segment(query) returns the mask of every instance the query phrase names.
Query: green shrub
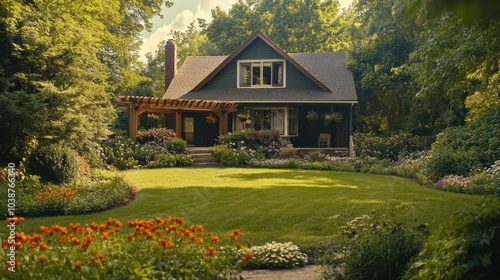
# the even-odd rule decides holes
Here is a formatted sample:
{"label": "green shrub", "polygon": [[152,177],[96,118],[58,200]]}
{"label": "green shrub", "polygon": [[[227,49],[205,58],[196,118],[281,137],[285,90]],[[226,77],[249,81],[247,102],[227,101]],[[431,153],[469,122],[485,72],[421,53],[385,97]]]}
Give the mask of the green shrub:
{"label": "green shrub", "polygon": [[176,166],[176,156],[172,154],[159,154],[157,155],[156,155],[154,160],[148,162],[147,167],[150,168],[155,168],[172,167]]}
{"label": "green shrub", "polygon": [[170,153],[179,154],[183,153],[186,151],[187,147],[187,142],[184,140],[180,138],[172,138],[166,142],[166,147]]}
{"label": "green shrub", "polygon": [[72,181],[78,174],[78,161],[75,152],[71,149],[56,145],[52,145],[48,146],[42,147],[33,152],[29,159],[29,169],[32,174],[39,175],[43,181],[58,183],[67,183]]}
{"label": "green shrub", "polygon": [[292,146],[294,145],[290,144],[286,144],[288,145],[281,147],[279,151],[278,158],[283,159],[292,159],[297,157],[297,149]]}
{"label": "green shrub", "polygon": [[175,157],[176,166],[180,167],[185,166],[190,166],[193,162],[192,156],[188,154],[176,154]]}
{"label": "green shrub", "polygon": [[498,265],[500,261],[500,199],[490,199],[476,207],[465,209],[455,215],[452,221],[444,226],[427,240],[423,250],[413,262],[411,266],[406,272],[404,279],[500,279],[500,269]]}
{"label": "green shrub", "polygon": [[309,162],[323,162],[327,160],[327,155],[323,153],[319,150],[315,150],[311,152],[310,152],[304,156],[305,160]]}
{"label": "green shrub", "polygon": [[[392,224],[384,220],[378,220],[366,215],[355,219],[342,228],[342,234],[348,238],[348,242],[344,251],[333,255],[333,259],[329,261],[330,265],[325,276],[329,279],[347,279],[357,280],[368,279],[372,280],[377,279],[383,280],[400,279],[412,257],[416,256],[422,248],[425,231],[403,229],[400,223]],[[337,269],[342,263],[342,270]]]}
{"label": "green shrub", "polygon": [[469,151],[457,150],[451,150],[445,147],[433,146],[433,148],[430,152],[425,165],[425,171],[428,177],[434,182],[447,175],[454,175],[469,176],[471,171],[472,170],[476,169],[479,163],[473,153]]}

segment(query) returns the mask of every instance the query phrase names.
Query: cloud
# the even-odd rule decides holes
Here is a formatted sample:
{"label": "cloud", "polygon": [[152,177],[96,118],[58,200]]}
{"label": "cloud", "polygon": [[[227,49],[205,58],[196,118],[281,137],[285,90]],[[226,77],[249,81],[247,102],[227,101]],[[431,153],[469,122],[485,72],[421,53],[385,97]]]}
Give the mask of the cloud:
{"label": "cloud", "polygon": [[198,18],[204,18],[208,23],[211,19],[211,10],[218,6],[222,8],[223,10],[228,11],[237,0],[199,0],[195,11],[188,9],[181,11],[169,24],[165,24],[147,37],[142,38],[143,43],[140,51],[139,52],[141,60],[145,61],[145,54],[149,52],[154,53],[157,49],[159,44],[162,40],[166,40],[170,38],[169,34],[172,30],[185,31],[190,23],[194,21],[196,22]]}

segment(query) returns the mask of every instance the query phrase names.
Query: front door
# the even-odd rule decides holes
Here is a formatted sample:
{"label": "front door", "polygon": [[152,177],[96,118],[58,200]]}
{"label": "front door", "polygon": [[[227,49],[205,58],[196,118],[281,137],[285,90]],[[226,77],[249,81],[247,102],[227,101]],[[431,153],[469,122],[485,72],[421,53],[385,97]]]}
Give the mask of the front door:
{"label": "front door", "polygon": [[187,143],[189,145],[193,145],[195,144],[194,135],[194,117],[183,117],[183,126],[182,130],[183,134],[183,138]]}

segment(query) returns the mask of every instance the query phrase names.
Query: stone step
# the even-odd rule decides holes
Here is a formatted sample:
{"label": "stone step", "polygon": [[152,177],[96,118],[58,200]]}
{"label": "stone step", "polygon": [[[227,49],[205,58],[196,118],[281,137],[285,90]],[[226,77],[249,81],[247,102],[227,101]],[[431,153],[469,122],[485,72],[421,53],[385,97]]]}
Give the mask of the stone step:
{"label": "stone step", "polygon": [[218,160],[217,158],[213,157],[210,151],[210,147],[188,147],[188,153],[192,156],[193,160],[193,162],[192,166],[205,167],[221,166],[221,164]]}

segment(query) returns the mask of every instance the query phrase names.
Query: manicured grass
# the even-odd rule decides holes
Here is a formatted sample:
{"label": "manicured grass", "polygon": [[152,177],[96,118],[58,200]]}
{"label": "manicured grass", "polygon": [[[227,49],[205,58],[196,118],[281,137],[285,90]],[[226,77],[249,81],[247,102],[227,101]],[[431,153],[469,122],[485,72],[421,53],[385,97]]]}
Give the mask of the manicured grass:
{"label": "manicured grass", "polygon": [[345,172],[269,169],[235,168],[168,168],[128,171],[122,174],[139,189],[134,201],[126,206],[101,213],[79,216],[51,217],[27,219],[22,228],[26,231],[34,231],[41,225],[78,223],[102,222],[111,217],[124,221],[135,219],[148,219],[158,217],[177,216],[185,218],[187,223],[201,224],[217,234],[224,235],[237,228],[241,229],[244,235],[242,241],[258,245],[272,241],[292,241],[301,246],[311,247],[334,240],[339,237],[339,227],[358,216],[375,213],[387,216],[390,220],[412,226],[427,223],[431,230],[437,229],[440,224],[449,220],[453,213],[464,207],[470,207],[480,202],[484,197],[450,193],[424,188],[411,180],[397,177]]}

